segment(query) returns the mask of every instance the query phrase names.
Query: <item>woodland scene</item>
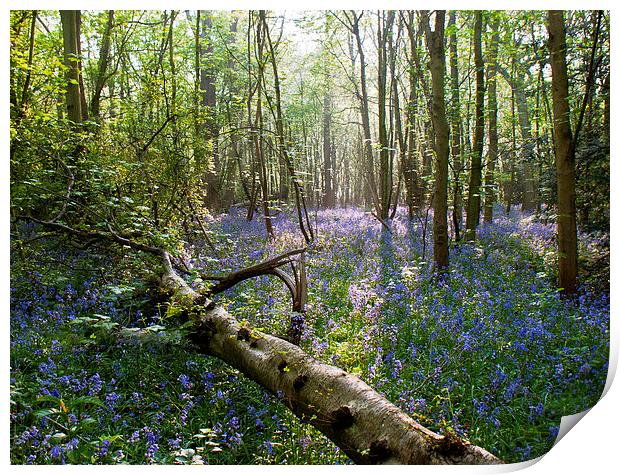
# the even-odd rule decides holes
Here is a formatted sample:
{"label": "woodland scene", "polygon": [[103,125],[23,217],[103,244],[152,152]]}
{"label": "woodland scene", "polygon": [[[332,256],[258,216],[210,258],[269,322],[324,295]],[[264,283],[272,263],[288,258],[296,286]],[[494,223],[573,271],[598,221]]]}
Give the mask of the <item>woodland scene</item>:
{"label": "woodland scene", "polygon": [[392,10],[10,10],[10,394],[10,460],[12,464],[496,464],[526,461],[543,455],[555,444],[561,417],[596,405],[605,384],[609,362],[610,260],[610,11]]}

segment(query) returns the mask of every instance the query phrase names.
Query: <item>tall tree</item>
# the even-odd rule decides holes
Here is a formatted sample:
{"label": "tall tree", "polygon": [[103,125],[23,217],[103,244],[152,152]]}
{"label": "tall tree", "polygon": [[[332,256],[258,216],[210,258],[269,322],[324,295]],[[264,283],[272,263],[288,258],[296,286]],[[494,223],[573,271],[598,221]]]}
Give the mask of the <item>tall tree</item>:
{"label": "tall tree", "polygon": [[[267,236],[270,240],[275,237],[269,203],[269,195],[267,171],[264,154],[264,136],[262,106],[263,86],[263,79],[265,64],[264,54],[265,48],[265,38],[264,25],[261,19],[257,20],[254,13],[250,12],[249,17],[255,29],[255,45],[257,66],[256,81],[256,109],[254,122],[251,126],[253,140],[254,156],[258,163],[258,170],[259,180],[262,197],[263,210]],[[252,82],[249,81],[248,109],[250,106],[253,94]],[[250,201],[250,208],[254,208],[254,203]],[[248,49],[250,49],[250,44],[248,41]]]}
{"label": "tall tree", "polygon": [[75,123],[81,123],[89,117],[85,107],[83,107],[86,102],[82,76],[82,72],[80,56],[81,50],[80,42],[81,30],[81,14],[80,10],[61,10],[60,13],[63,33],[64,63],[66,67],[66,78],[67,82],[66,95],[67,117]]}
{"label": "tall tree", "polygon": [[[325,184],[324,189],[324,199],[323,203],[326,208],[333,208],[336,204],[336,182],[334,174],[335,166],[335,154],[332,145],[332,115],[333,111],[332,102],[332,82],[333,72],[331,67],[325,67],[323,76],[324,80],[323,103],[323,128],[322,132],[323,144],[323,172]],[[324,18],[325,20],[324,31],[325,39],[324,37],[322,56],[327,58],[327,45],[330,33],[333,28],[333,16],[327,13]]]}
{"label": "tall tree", "polygon": [[[323,158],[324,170],[325,188],[324,207],[331,208],[335,207],[335,194],[333,174],[333,162],[331,140],[331,95],[329,89],[327,89],[324,94],[323,103]],[[326,83],[328,86],[329,82]]]}
{"label": "tall tree", "polygon": [[449,44],[450,54],[450,69],[451,103],[450,117],[451,125],[451,144],[453,179],[453,223],[455,238],[456,242],[460,240],[460,232],[462,220],[462,194],[461,175],[463,167],[462,158],[461,133],[462,135],[460,101],[460,86],[458,68],[458,47],[456,31],[456,11],[451,11],[449,15],[448,27],[450,28]]}
{"label": "tall tree", "polygon": [[380,194],[379,208],[377,212],[382,219],[386,220],[389,216],[392,194],[392,165],[391,160],[392,154],[390,150],[387,127],[386,103],[387,97],[387,80],[388,64],[387,49],[388,37],[391,33],[392,26],[394,22],[395,11],[378,12],[378,18],[379,24],[377,29],[378,49],[378,89],[377,93],[378,109],[378,125],[379,145],[380,149],[379,154],[379,184]]}
{"label": "tall tree", "polygon": [[200,74],[201,105],[204,112],[205,121],[203,125],[203,132],[210,145],[210,152],[208,156],[206,178],[206,206],[214,210],[220,208],[222,204],[218,177],[219,163],[219,126],[217,118],[217,111],[216,82],[217,74],[215,66],[214,55],[213,27],[212,12],[203,11],[201,17],[200,33],[201,37],[200,50],[200,62],[201,66]]}
{"label": "tall tree", "polygon": [[426,40],[430,56],[430,68],[432,80],[432,118],[434,131],[435,173],[435,183],[433,199],[433,205],[434,215],[433,220],[434,260],[437,270],[442,271],[448,267],[447,203],[448,162],[449,152],[449,126],[447,118],[444,93],[445,59],[444,36],[445,10],[436,10],[435,15],[435,26],[432,32],[429,23],[428,12],[424,12],[424,24]]}
{"label": "tall tree", "polygon": [[476,73],[476,95],[475,118],[475,128],[471,161],[466,222],[466,232],[465,237],[467,241],[474,241],[479,220],[480,208],[480,190],[482,171],[482,156],[484,144],[484,60],[482,56],[482,42],[483,16],[481,11],[476,11],[474,22],[474,62]]}
{"label": "tall tree", "polygon": [[[274,83],[274,90],[275,96],[273,102],[269,101],[272,110],[275,114],[275,123],[276,127],[278,156],[284,161],[291,178],[295,195],[295,201],[298,218],[298,222],[306,243],[309,244],[314,240],[314,234],[307,210],[305,199],[305,193],[303,181],[295,169],[285,140],[284,119],[282,109],[281,90],[277,60],[274,42],[272,41],[265,11],[260,9],[259,14],[259,18],[263,26],[263,32],[269,51],[269,58],[271,63]],[[264,81],[264,74],[261,79]]]}
{"label": "tall tree", "polygon": [[488,91],[489,137],[489,144],[488,155],[485,178],[484,197],[484,223],[490,223],[493,219],[493,205],[495,200],[494,187],[494,175],[496,163],[498,159],[497,100],[497,69],[498,55],[499,33],[499,12],[493,12],[494,17],[491,23],[492,34],[490,39],[489,54],[488,81],[487,79]]}
{"label": "tall tree", "polygon": [[398,204],[401,185],[401,181],[405,181],[406,201],[410,209],[408,211],[410,219],[413,217],[413,210],[410,201],[410,185],[406,182],[410,181],[407,169],[409,165],[407,157],[408,145],[409,137],[403,130],[399,88],[399,75],[397,71],[397,58],[398,54],[397,41],[402,30],[403,16],[399,15],[397,23],[397,36],[396,40],[391,35],[389,43],[390,69],[391,81],[391,91],[394,121],[395,134],[399,152],[399,178],[396,196],[394,200],[394,211]]}
{"label": "tall tree", "polygon": [[559,285],[564,295],[573,295],[576,291],[577,267],[577,236],[575,198],[575,149],[570,122],[569,88],[566,55],[566,47],[563,12],[550,10],[548,16],[549,47],[551,56],[555,157],[557,178],[557,195],[558,205],[557,222],[558,244],[558,267]]}
{"label": "tall tree", "polygon": [[407,137],[407,148],[402,167],[405,182],[408,210],[408,216],[410,220],[414,217],[415,211],[422,203],[422,189],[419,177],[418,156],[417,150],[418,144],[418,140],[416,132],[416,118],[418,114],[418,92],[417,88],[418,80],[418,76],[413,53],[417,48],[414,28],[414,11],[408,11],[406,15],[401,15],[407,29],[408,37],[409,41],[408,45],[411,52],[408,65],[409,94],[407,106],[407,111],[405,119],[405,126]]}
{"label": "tall tree", "polygon": [[359,90],[355,90],[360,102],[360,112],[362,121],[364,160],[365,168],[364,172],[366,196],[372,197],[372,201],[377,209],[380,205],[380,200],[377,191],[374,166],[374,161],[370,121],[369,103],[367,83],[366,62],[361,33],[360,28],[360,21],[363,15],[363,12],[358,15],[355,11],[343,12],[347,20],[346,24],[353,37],[359,58]]}
{"label": "tall tree", "polygon": [[109,10],[107,13],[107,19],[102,37],[102,40],[99,55],[97,73],[95,83],[90,105],[91,115],[95,121],[100,121],[100,107],[101,95],[107,79],[108,79],[108,67],[110,52],[111,36],[114,23],[114,10]]}
{"label": "tall tree", "polygon": [[36,26],[38,15],[38,11],[33,9],[30,28],[27,66],[28,66],[23,88],[21,92],[21,99],[18,105],[17,97],[17,93],[14,88],[14,84],[12,82],[10,91],[11,99],[11,103],[15,108],[19,110],[18,117],[19,119],[23,118],[28,104],[30,93],[30,88],[32,77],[32,67],[34,56],[35,38]]}

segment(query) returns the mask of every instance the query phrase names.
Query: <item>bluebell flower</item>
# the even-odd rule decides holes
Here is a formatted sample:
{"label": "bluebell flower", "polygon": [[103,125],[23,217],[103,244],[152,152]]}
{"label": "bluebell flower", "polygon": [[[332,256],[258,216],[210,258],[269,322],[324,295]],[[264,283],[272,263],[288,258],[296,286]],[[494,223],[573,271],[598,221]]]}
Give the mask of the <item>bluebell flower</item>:
{"label": "bluebell flower", "polygon": [[187,375],[183,374],[180,374],[178,378],[178,379],[181,384],[183,388],[187,390],[191,388],[192,385],[190,379]]}
{"label": "bluebell flower", "polygon": [[110,447],[111,443],[109,440],[105,439],[99,445],[97,454],[98,458],[102,458],[106,456]]}
{"label": "bluebell flower", "polygon": [[556,440],[559,432],[559,426],[550,426],[549,429],[549,439],[552,440]]}

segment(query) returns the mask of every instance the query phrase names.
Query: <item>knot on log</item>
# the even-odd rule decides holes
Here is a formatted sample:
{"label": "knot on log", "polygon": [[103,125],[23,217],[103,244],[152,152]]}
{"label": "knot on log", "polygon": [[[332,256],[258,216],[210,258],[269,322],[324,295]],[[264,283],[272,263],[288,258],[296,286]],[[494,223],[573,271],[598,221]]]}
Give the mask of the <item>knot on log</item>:
{"label": "knot on log", "polygon": [[388,443],[385,439],[381,439],[371,442],[369,450],[369,459],[371,464],[379,464],[383,462],[392,457],[393,453],[389,447]]}
{"label": "knot on log", "polygon": [[299,374],[295,379],[293,383],[293,387],[295,391],[299,391],[304,387],[308,380],[309,379],[307,375],[303,374]]}
{"label": "knot on log", "polygon": [[435,451],[439,454],[445,457],[461,457],[466,452],[466,448],[468,444],[450,432],[449,432],[435,442]]}
{"label": "knot on log", "polygon": [[344,405],[340,407],[336,410],[331,413],[330,417],[332,421],[331,424],[334,430],[339,431],[345,430],[353,425],[355,421],[355,418],[349,406]]}
{"label": "knot on log", "polygon": [[280,374],[285,374],[283,373],[287,372],[288,365],[286,361],[284,360],[282,360],[278,365],[277,367]]}
{"label": "knot on log", "polygon": [[237,335],[237,339],[241,341],[250,341],[251,335],[251,334],[250,330],[246,327],[241,327],[238,332]]}
{"label": "knot on log", "polygon": [[217,332],[216,324],[209,318],[202,317],[194,321],[193,329],[188,338],[203,351],[209,355],[210,341]]}

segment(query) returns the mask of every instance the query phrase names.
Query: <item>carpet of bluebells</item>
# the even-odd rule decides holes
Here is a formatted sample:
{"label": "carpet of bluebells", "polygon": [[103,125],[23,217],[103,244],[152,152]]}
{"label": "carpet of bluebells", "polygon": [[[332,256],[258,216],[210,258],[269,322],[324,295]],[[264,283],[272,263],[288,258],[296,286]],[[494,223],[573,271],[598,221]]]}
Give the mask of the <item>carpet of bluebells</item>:
{"label": "carpet of bluebells", "polygon": [[[301,347],[316,357],[355,373],[425,426],[440,433],[455,433],[511,462],[532,459],[551,449],[557,435],[561,416],[582,411],[597,403],[606,379],[609,347],[609,290],[584,285],[576,301],[563,301],[554,286],[554,228],[518,213],[497,216],[493,224],[480,226],[476,244],[451,248],[449,275],[439,280],[432,273],[432,237],[423,231],[423,223],[396,217],[390,234],[368,213],[355,208],[312,212],[319,236],[306,255],[309,289]],[[349,464],[348,458],[316,430],[300,422],[273,396],[217,359],[201,355],[167,326],[173,309],[159,304],[140,273],[140,256],[128,259],[75,250],[39,239],[36,255],[13,251],[11,287],[11,462],[19,464],[272,464]],[[209,224],[219,245],[217,257],[198,241],[183,251],[189,272],[185,277],[200,288],[200,272],[220,273],[246,266],[302,244],[293,216],[283,212],[275,218],[276,240],[266,244],[264,226],[259,219],[247,223],[242,210],[211,218]],[[272,334],[285,335],[291,318],[289,293],[279,280],[267,276],[244,282],[216,298],[238,318]],[[149,327],[153,337],[141,344],[113,337],[115,327]],[[596,242],[584,234],[579,251],[585,256]]]}

